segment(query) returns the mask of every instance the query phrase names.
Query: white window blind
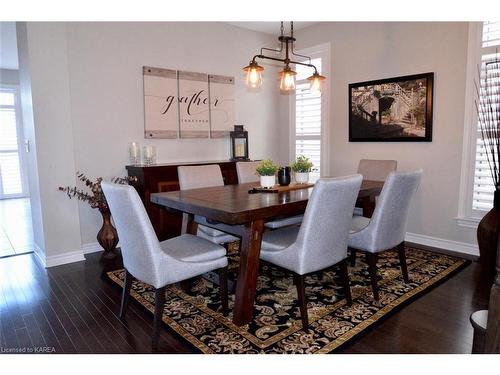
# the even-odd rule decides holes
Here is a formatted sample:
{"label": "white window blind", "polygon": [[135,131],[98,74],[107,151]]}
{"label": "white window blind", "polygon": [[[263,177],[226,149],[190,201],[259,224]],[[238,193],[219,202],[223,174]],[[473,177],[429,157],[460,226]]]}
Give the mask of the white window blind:
{"label": "white window blind", "polygon": [[[500,45],[500,22],[483,22],[481,58],[479,99],[480,105],[496,97],[497,103],[500,86],[500,65],[497,61],[500,56],[496,51],[496,46]],[[492,178],[485,146],[482,137],[480,129],[478,124],[476,151],[472,206],[473,210],[488,211],[493,205],[493,201],[494,183]],[[490,90],[486,91],[485,86],[485,80],[487,76],[489,85],[493,84]],[[493,108],[495,110],[499,112],[500,108]]]}
{"label": "white window blind", "polygon": [[[297,75],[297,80],[295,94],[295,156],[303,155],[309,158],[314,165],[313,169],[310,175],[311,181],[315,181],[320,177],[321,161],[321,147],[322,109],[322,101],[320,92],[311,92],[310,88],[310,84],[307,78],[313,73],[311,68],[296,65]],[[310,62],[316,66],[319,72],[321,71],[321,58],[315,58]]]}
{"label": "white window blind", "polygon": [[0,91],[0,198],[19,196],[23,194],[23,187],[18,149],[18,140],[16,110],[16,91],[2,88]]}
{"label": "white window blind", "polygon": [[483,47],[498,46],[500,45],[500,21],[490,22],[492,21],[488,21],[483,23],[483,32],[482,45]]}

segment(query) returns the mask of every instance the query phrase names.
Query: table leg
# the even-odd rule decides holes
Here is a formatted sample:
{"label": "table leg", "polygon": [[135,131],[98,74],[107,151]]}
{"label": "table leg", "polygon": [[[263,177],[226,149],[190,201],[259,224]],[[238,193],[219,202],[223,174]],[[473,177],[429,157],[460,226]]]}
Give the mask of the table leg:
{"label": "table leg", "polygon": [[186,216],[186,233],[190,234],[197,235],[198,223],[197,224],[194,220],[194,215],[192,214],[185,214]]}
{"label": "table leg", "polygon": [[376,202],[375,201],[375,197],[371,196],[360,198],[363,210],[363,216],[366,217],[371,218],[373,214],[375,207]]}
{"label": "table leg", "polygon": [[263,220],[256,220],[246,225],[242,236],[241,243],[240,260],[239,271],[236,288],[235,302],[233,314],[233,323],[239,326],[245,325],[251,321],[253,317],[253,309],[256,292],[256,288],[259,265],[259,258],[261,246],[262,234],[264,229]]}

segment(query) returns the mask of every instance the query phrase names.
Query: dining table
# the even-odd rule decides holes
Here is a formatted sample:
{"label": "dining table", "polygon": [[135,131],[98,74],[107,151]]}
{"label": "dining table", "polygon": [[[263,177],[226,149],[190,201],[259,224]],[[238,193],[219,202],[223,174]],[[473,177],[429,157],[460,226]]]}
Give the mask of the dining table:
{"label": "dining table", "polygon": [[[151,201],[168,209],[183,212],[187,215],[186,233],[196,234],[198,225],[195,219],[195,215],[206,218],[203,224],[218,229],[222,226],[225,231],[240,238],[238,275],[236,283],[235,300],[233,311],[233,323],[238,326],[242,326],[252,321],[259,266],[259,259],[265,222],[278,218],[304,213],[313,189],[310,185],[276,193],[270,192],[254,192],[257,183],[246,183],[168,192],[156,193],[151,194]],[[383,182],[377,181],[363,180],[358,196],[357,204],[362,207],[365,216],[371,216],[375,205],[375,197],[379,195],[383,186]]]}

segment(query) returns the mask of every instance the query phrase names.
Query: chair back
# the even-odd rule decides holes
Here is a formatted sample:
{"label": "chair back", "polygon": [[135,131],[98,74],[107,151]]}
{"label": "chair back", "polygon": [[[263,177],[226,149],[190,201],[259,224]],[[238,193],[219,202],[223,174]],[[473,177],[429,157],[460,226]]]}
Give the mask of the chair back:
{"label": "chair back", "polygon": [[214,165],[190,166],[179,166],[177,167],[180,190],[184,190],[218,186],[223,186],[224,182],[221,170],[219,165],[213,164]]}
{"label": "chair back", "polygon": [[317,181],[308,203],[296,241],[293,246],[297,247],[299,267],[297,267],[301,274],[317,271],[335,264],[347,257],[347,242],[352,220],[352,214],[362,181],[362,176],[358,174],[339,178],[322,178]]}
{"label": "chair back", "polygon": [[118,233],[122,257],[125,268],[135,277],[140,280],[156,287],[158,287],[159,271],[155,266],[160,255],[161,250],[160,245],[142,201],[134,188],[129,185],[123,185],[105,182],[102,182],[101,185]]}
{"label": "chair back", "polygon": [[360,159],[358,167],[358,173],[363,175],[363,179],[367,180],[378,181],[385,181],[389,173],[396,171],[397,165],[397,160],[380,160],[364,159]]}
{"label": "chair back", "polygon": [[239,184],[246,183],[255,182],[259,182],[260,178],[256,171],[257,166],[261,163],[258,161],[252,161],[248,162],[237,162],[236,167]]}
{"label": "chair back", "polygon": [[407,219],[411,201],[419,185],[423,171],[420,169],[408,172],[391,172],[385,182],[369,225],[369,231],[372,237],[370,241],[371,247],[370,251],[380,251],[392,248],[404,241],[406,230]]}

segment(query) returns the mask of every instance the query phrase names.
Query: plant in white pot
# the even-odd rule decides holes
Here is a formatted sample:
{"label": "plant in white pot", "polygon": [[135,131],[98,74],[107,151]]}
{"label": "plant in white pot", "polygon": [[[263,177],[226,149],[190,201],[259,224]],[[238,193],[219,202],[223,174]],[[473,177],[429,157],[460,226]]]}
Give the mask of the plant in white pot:
{"label": "plant in white pot", "polygon": [[273,188],[275,184],[275,175],[279,168],[279,166],[269,159],[264,160],[257,166],[256,171],[260,177],[260,181],[261,187],[266,188]]}
{"label": "plant in white pot", "polygon": [[313,166],[313,164],[310,159],[303,155],[299,155],[296,159],[291,165],[291,169],[294,171],[296,183],[303,184],[308,183],[309,178],[309,174]]}

